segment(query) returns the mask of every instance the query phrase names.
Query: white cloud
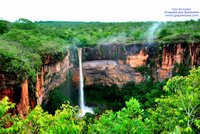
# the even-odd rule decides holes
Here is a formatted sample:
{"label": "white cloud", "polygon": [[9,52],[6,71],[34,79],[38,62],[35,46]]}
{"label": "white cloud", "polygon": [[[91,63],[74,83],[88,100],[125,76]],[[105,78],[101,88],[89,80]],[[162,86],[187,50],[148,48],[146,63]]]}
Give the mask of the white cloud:
{"label": "white cloud", "polygon": [[[29,19],[33,21],[38,20],[54,20],[77,21],[140,21],[163,20],[172,20],[191,19],[193,18],[189,18],[179,17],[181,18],[165,17],[164,14],[164,10],[171,10],[171,8],[191,8],[194,10],[200,11],[200,7],[198,7],[199,3],[195,0],[1,0],[0,17],[12,21],[14,21],[22,17]],[[200,18],[195,17],[194,19]]]}

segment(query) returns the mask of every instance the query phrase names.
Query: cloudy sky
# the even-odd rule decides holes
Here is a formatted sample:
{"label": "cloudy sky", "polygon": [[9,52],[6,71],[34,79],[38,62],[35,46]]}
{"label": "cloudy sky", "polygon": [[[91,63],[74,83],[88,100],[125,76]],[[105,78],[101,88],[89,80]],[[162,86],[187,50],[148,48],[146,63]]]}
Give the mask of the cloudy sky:
{"label": "cloudy sky", "polygon": [[25,18],[33,21],[48,20],[76,21],[90,21],[115,22],[138,21],[156,21],[181,20],[196,19],[196,20],[200,18],[199,16],[191,17],[166,17],[164,11],[170,11],[174,8],[189,8],[193,11],[200,11],[200,4],[199,0],[1,0],[0,13],[0,19],[6,19],[4,20],[14,21],[20,18]]}

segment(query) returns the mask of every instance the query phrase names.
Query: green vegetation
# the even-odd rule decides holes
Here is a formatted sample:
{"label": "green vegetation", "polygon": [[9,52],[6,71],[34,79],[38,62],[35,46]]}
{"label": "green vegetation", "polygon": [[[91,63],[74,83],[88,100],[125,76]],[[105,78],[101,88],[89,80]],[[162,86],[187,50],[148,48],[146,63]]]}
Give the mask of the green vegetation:
{"label": "green vegetation", "polygon": [[178,76],[176,75],[181,76],[185,76],[189,74],[190,67],[188,66],[186,66],[183,64],[182,63],[180,64],[175,63],[173,70],[172,69],[173,76]]}
{"label": "green vegetation", "polygon": [[182,76],[177,76],[167,81],[167,82],[163,90],[167,93],[157,98],[150,98],[156,102],[145,108],[142,108],[138,100],[132,98],[128,101],[126,101],[126,106],[120,110],[115,112],[111,111],[112,110],[105,111],[102,115],[95,117],[89,114],[87,114],[84,118],[80,118],[77,116],[78,112],[76,107],[73,107],[68,104],[63,104],[61,108],[55,112],[55,115],[48,114],[47,112],[44,112],[40,106],[36,106],[34,110],[30,112],[24,120],[20,115],[12,115],[8,113],[5,115],[6,111],[13,108],[15,105],[9,102],[7,97],[0,101],[0,133],[75,133],[100,133],[104,134],[115,133],[147,133],[145,134],[154,133],[198,133],[200,128],[200,118],[199,120],[200,112],[200,96],[199,98],[200,90],[200,68],[191,70],[189,75],[184,77]]}
{"label": "green vegetation", "polygon": [[[7,28],[6,26],[1,23],[6,22],[1,20],[0,23],[0,27],[1,33],[5,33],[0,35],[0,60],[1,62],[0,67],[0,71],[4,73],[5,74],[13,74],[17,79],[18,80],[24,79],[28,77],[33,81],[35,80],[36,76],[36,72],[40,71],[40,67],[41,67],[43,61],[47,55],[61,55],[55,57],[63,57],[62,55],[67,52],[66,51],[68,47],[68,46],[65,40],[60,38],[59,37],[54,35],[54,32],[38,25],[39,24],[32,23],[31,21],[24,19],[20,19],[19,21],[9,24],[11,23],[6,23]],[[8,24],[12,26],[7,26]]]}
{"label": "green vegetation", "polygon": [[117,111],[124,107],[125,107],[125,102],[129,100],[133,97],[139,101],[141,105],[142,108],[146,108],[151,106],[153,107],[155,103],[154,100],[154,99],[159,97],[164,94],[163,90],[162,89],[165,84],[165,82],[152,82],[152,80],[149,80],[136,85],[134,82],[132,82],[125,84],[120,90],[119,87],[114,85],[110,87],[109,86],[97,85],[89,86],[84,88],[86,99],[87,105],[91,105],[99,108],[100,111],[103,111],[107,109],[110,109],[114,111]]}
{"label": "green vegetation", "polygon": [[[15,106],[9,102],[7,97],[0,101],[0,129],[0,133],[8,134],[15,133],[46,133],[50,134],[59,133],[81,133],[82,128],[83,130],[84,121],[76,117],[78,112],[77,108],[73,107],[68,104],[63,104],[60,109],[56,111],[54,116],[43,111],[43,110],[40,106],[36,106],[26,118],[24,120],[20,115],[16,115],[12,116],[9,114],[4,115],[8,108],[9,110]],[[5,128],[10,125],[12,125],[11,127]]]}
{"label": "green vegetation", "polygon": [[161,43],[175,43],[186,42],[188,43],[199,42],[200,38],[200,34],[198,29],[200,28],[200,24],[199,21],[195,21],[191,20],[192,21],[178,22],[169,22],[164,25],[161,30],[159,34],[158,35],[157,41]]}
{"label": "green vegetation", "polygon": [[[0,71],[4,73],[8,73],[13,74],[19,79],[24,79],[28,77],[34,81],[36,72],[40,71],[40,68],[43,62],[49,55],[56,58],[51,62],[55,62],[58,60],[63,58],[66,53],[67,49],[74,45],[81,47],[85,47],[87,46],[92,47],[97,45],[106,44],[146,44],[148,37],[148,29],[156,22],[138,22],[116,23],[110,23],[90,22],[86,23],[82,22],[33,22],[22,18],[15,22],[11,23],[4,20],[0,20],[0,59],[1,63],[0,66]],[[198,29],[200,29],[200,21],[192,21],[178,22],[169,22],[163,23],[162,27],[157,31],[157,37],[154,42],[165,44],[167,43],[184,42],[189,42],[187,43],[196,42],[200,43],[200,33]]]}
{"label": "green vegetation", "polygon": [[55,111],[61,107],[63,105],[61,104],[66,104],[67,100],[69,100],[62,92],[60,89],[60,88],[64,88],[62,87],[66,85],[63,85],[65,84],[61,85],[60,86],[55,88],[48,93],[48,99],[49,99],[47,104],[44,104],[42,105],[44,110],[51,114],[55,114]]}
{"label": "green vegetation", "polygon": [[4,20],[0,20],[0,34],[3,34],[9,31],[11,26],[10,22]]}
{"label": "green vegetation", "polygon": [[[189,69],[180,65],[176,65],[174,69],[174,75],[184,75],[182,76],[177,76],[167,81],[166,86],[164,81],[155,83],[149,78],[143,83],[137,85],[133,83],[129,83],[119,90],[114,86],[105,89],[101,86],[95,88],[103,91],[98,94],[94,89],[93,96],[100,102],[107,100],[112,103],[105,102],[106,108],[111,107],[111,110],[103,112],[102,115],[97,114],[93,115],[88,114],[83,118],[78,118],[78,108],[70,106],[69,104],[62,104],[67,98],[63,97],[59,91],[50,93],[51,105],[48,110],[51,114],[43,110],[40,106],[36,106],[25,119],[19,115],[12,115],[6,112],[13,109],[15,104],[10,103],[6,97],[0,101],[0,133],[67,133],[143,133],[199,133],[200,125],[200,72],[200,68],[194,69],[188,74]],[[103,23],[95,22],[91,23],[73,22],[34,22],[24,19],[20,19],[12,23],[0,19],[0,72],[7,75],[11,75],[19,82],[29,77],[29,84],[35,85],[36,73],[39,71],[47,56],[53,57],[50,64],[54,63],[63,58],[69,48],[74,45],[80,47],[92,47],[103,44],[142,44],[147,44],[148,30],[155,22],[138,22],[116,23]],[[180,42],[189,43],[200,43],[200,21],[191,21],[182,22],[167,22],[158,30],[155,42],[161,45],[158,47],[162,49],[162,45],[167,45]],[[151,74],[146,66],[136,68],[136,70],[144,74]],[[98,100],[100,95],[104,97],[104,100]],[[94,110],[99,113],[99,109]],[[151,62],[152,66],[156,63]]]}

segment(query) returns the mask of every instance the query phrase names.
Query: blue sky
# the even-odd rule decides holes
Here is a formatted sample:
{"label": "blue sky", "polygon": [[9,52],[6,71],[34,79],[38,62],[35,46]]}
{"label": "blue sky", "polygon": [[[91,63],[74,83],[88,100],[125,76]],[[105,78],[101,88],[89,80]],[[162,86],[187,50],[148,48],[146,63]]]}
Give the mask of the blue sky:
{"label": "blue sky", "polygon": [[191,8],[192,11],[200,11],[200,1],[196,0],[1,0],[0,17],[1,19],[5,19],[10,21],[14,21],[20,18],[26,18],[33,21],[47,20],[70,21],[91,21],[114,22],[139,21],[169,21],[195,19],[199,19],[200,17],[166,17],[163,11],[169,11],[173,8]]}

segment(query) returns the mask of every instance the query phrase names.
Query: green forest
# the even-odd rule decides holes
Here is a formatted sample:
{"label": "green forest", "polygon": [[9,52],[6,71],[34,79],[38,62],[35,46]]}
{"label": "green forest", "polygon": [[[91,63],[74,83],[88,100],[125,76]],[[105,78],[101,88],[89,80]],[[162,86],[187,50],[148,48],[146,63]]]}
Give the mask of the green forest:
{"label": "green forest", "polygon": [[[200,67],[193,68],[188,72],[189,69],[184,70],[186,66],[180,74],[174,74],[172,78],[166,80],[161,82],[156,82],[151,79],[145,81],[139,84],[133,83],[128,83],[119,89],[113,85],[112,87],[103,87],[100,85],[92,88],[98,89],[93,92],[95,98],[101,95],[105,97],[110,103],[106,104],[112,108],[102,110],[94,109],[95,114],[88,113],[82,118],[78,116],[79,112],[78,106],[72,106],[68,100],[58,91],[51,93],[53,101],[52,108],[48,110],[38,104],[25,118],[21,115],[9,113],[7,112],[13,109],[16,104],[10,102],[7,96],[0,101],[0,134],[30,133],[39,134],[54,134],[58,133],[63,134],[77,134],[81,133],[98,134],[122,134],[126,133],[129,134],[136,133],[140,134],[163,133],[163,134],[200,133]],[[160,26],[156,32],[153,44],[148,44],[149,28],[154,24],[159,22],[124,22],[117,23],[89,22],[65,22],[43,21],[33,22],[26,19],[22,18],[14,22],[10,22],[5,20],[0,20],[0,72],[15,78],[19,83],[28,78],[30,82],[36,83],[36,75],[40,70],[46,57],[50,55],[55,58],[50,62],[54,63],[63,59],[69,49],[75,47],[95,47],[99,45],[113,45],[117,44],[126,45],[134,44],[151,46],[155,44],[162,47],[176,43],[200,43],[200,20],[196,21],[192,20],[188,21],[166,22],[160,22]],[[109,96],[115,96],[115,99],[110,99]],[[103,93],[97,93],[99,88]],[[103,100],[98,100],[102,103]]]}
{"label": "green forest", "polygon": [[[14,74],[19,79],[24,79],[28,77],[34,81],[37,72],[42,64],[42,61],[49,55],[56,57],[55,60],[56,61],[63,58],[67,50],[71,47],[93,47],[98,45],[107,44],[121,44],[125,45],[132,44],[139,44],[143,45],[148,42],[148,28],[152,26],[155,22],[136,22],[118,23],[82,22],[32,22],[29,20],[22,18],[15,22],[9,22],[4,20],[0,20],[0,60],[2,64],[0,66],[0,71],[2,72]],[[192,21],[176,22],[160,22],[162,26],[159,30],[155,33],[157,37],[154,42],[161,45],[161,46],[179,42],[196,43],[200,43],[200,22],[191,20]],[[21,76],[18,75],[20,72]]]}
{"label": "green forest", "polygon": [[[198,133],[200,128],[200,121],[199,117],[200,113],[199,107],[200,83],[200,66],[199,68],[191,70],[189,76],[176,76],[169,80],[167,82],[163,89],[163,93],[157,99],[151,96],[157,94],[154,92],[161,89],[153,89],[151,93],[147,93],[150,99],[145,102],[154,101],[150,105],[142,106],[142,103],[133,97],[129,98],[131,99],[125,102],[126,106],[118,111],[106,110],[103,114],[99,115],[86,114],[83,118],[78,117],[78,107],[73,107],[68,103],[63,104],[58,110],[56,110],[54,115],[50,114],[42,109],[39,105],[34,108],[27,116],[24,120],[21,115],[17,115],[5,114],[8,110],[13,108],[15,104],[10,103],[7,97],[0,101],[0,127],[1,125],[0,133],[48,133],[52,134],[57,133],[92,133],[90,134],[97,133],[107,134],[110,133],[142,133],[146,134],[153,133],[169,133],[173,134],[190,133]],[[5,127],[10,124],[13,126],[7,128]],[[134,90],[134,87],[130,89],[130,90]]]}

